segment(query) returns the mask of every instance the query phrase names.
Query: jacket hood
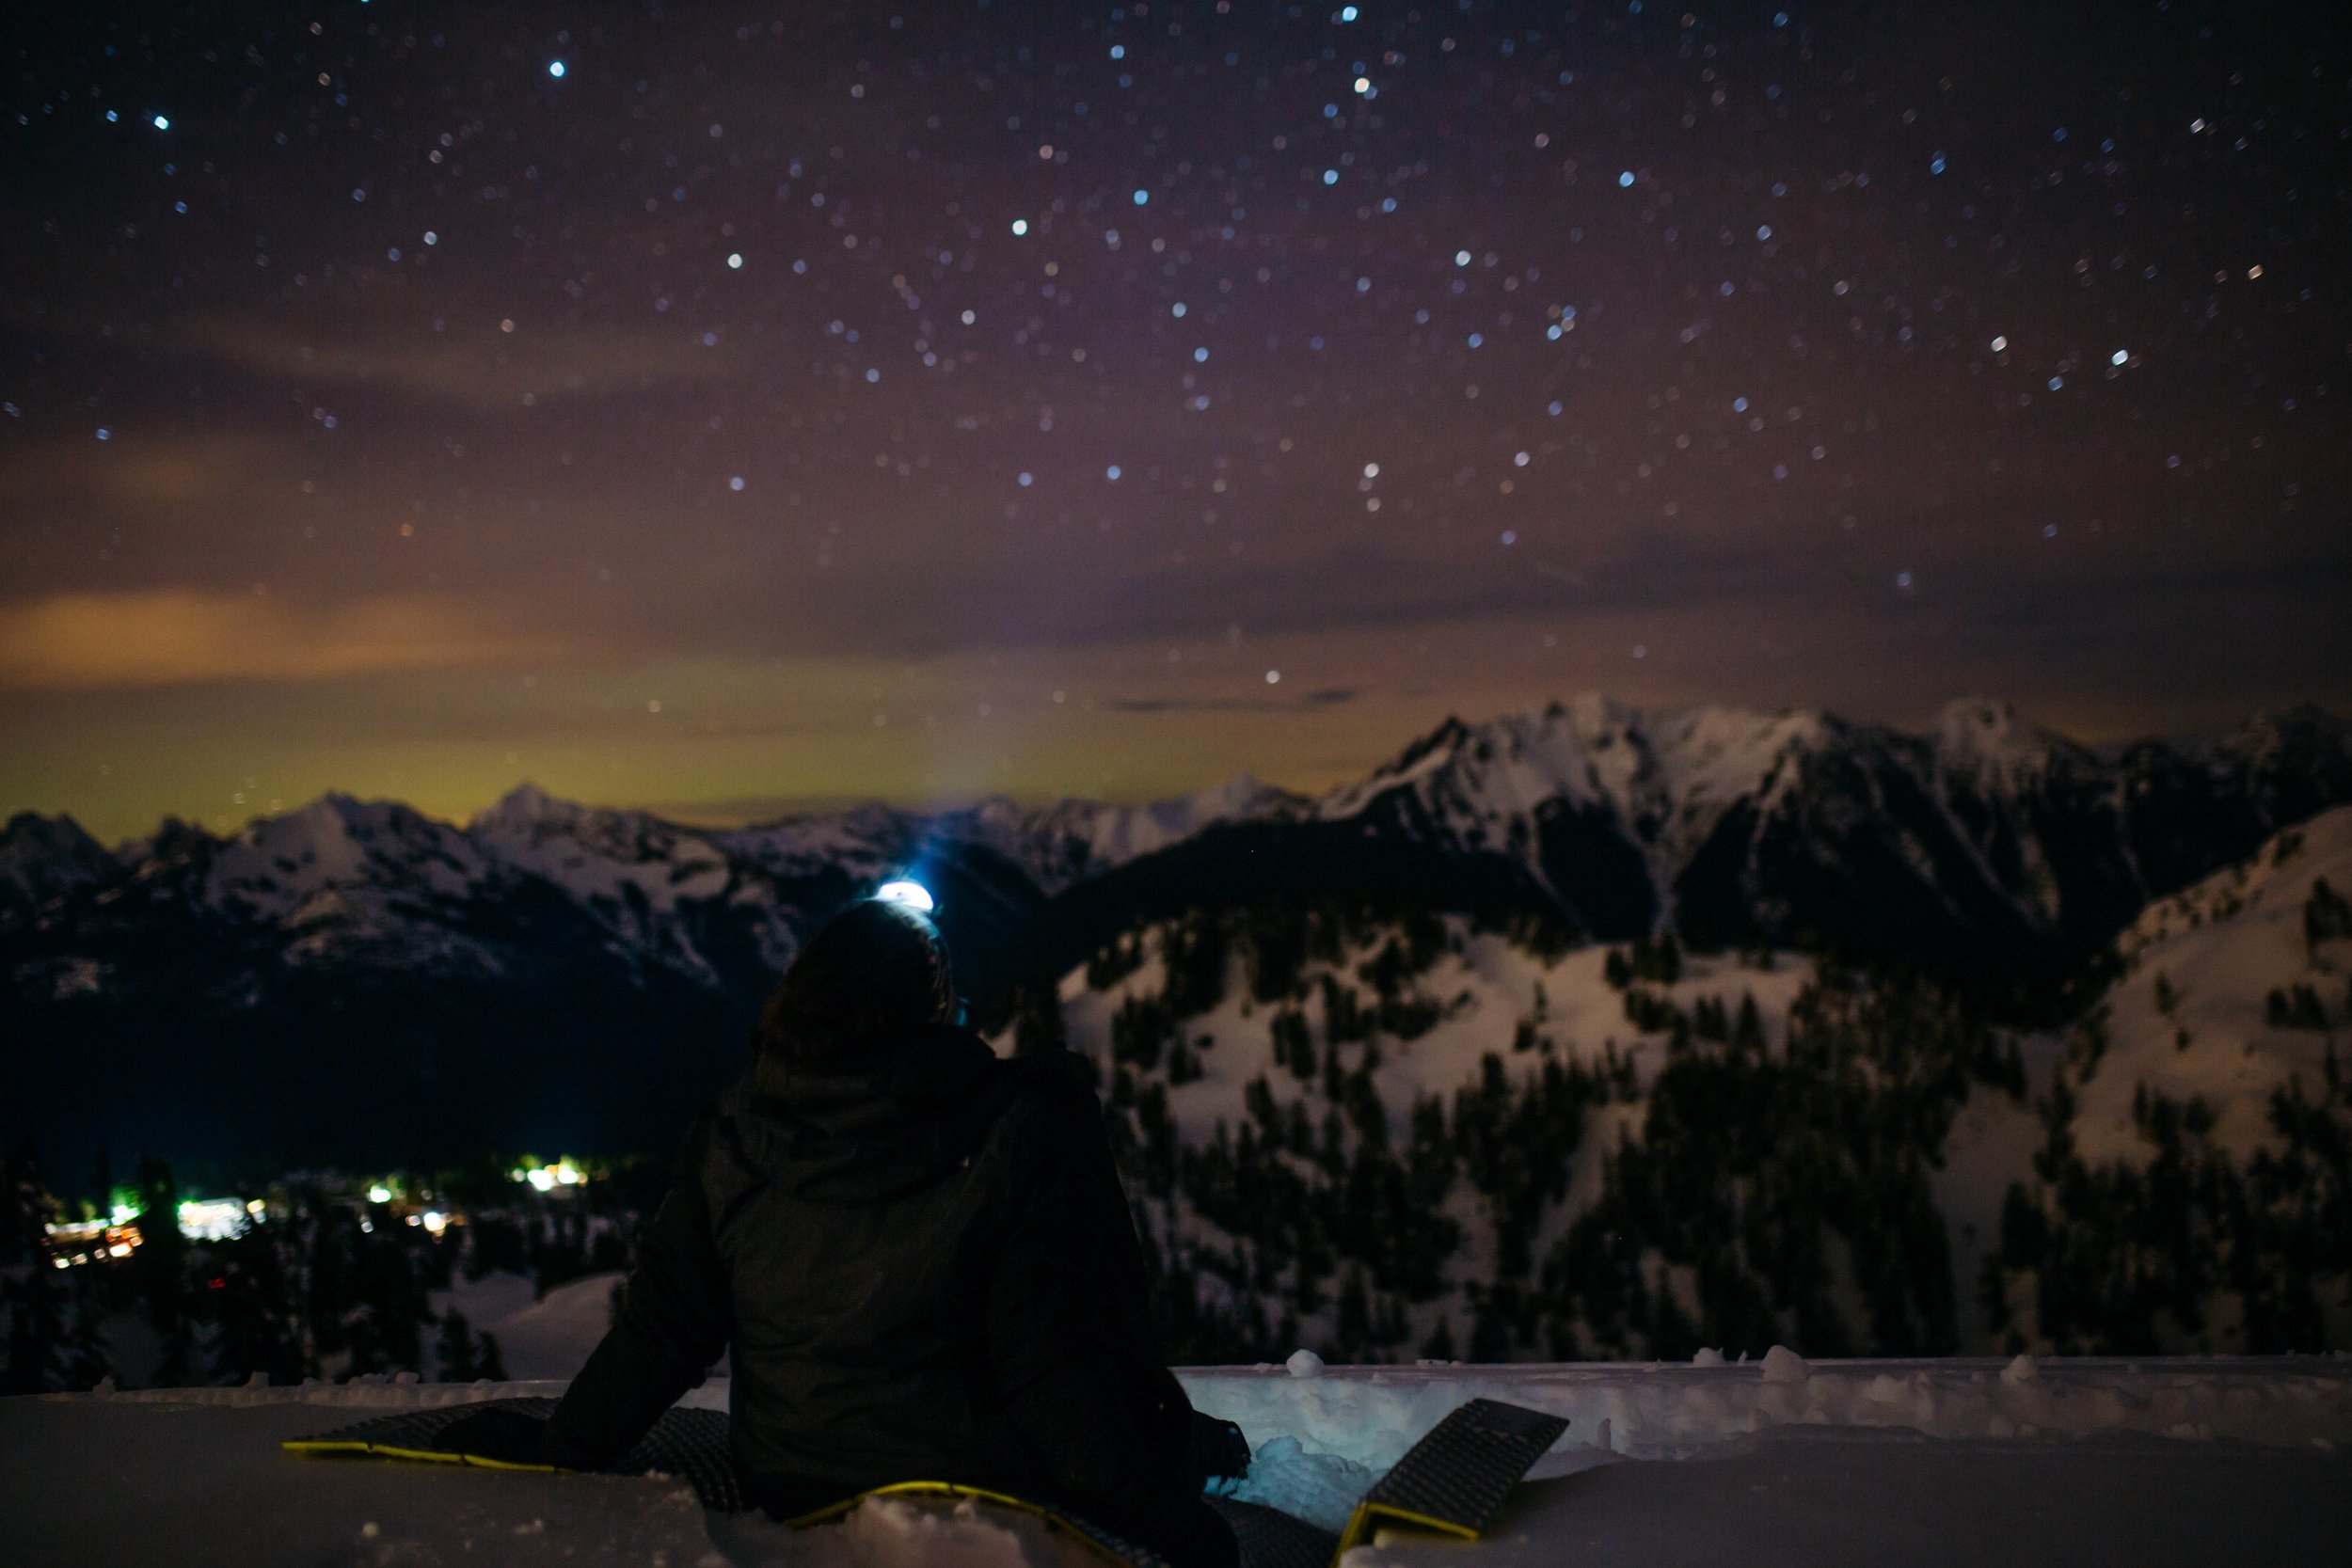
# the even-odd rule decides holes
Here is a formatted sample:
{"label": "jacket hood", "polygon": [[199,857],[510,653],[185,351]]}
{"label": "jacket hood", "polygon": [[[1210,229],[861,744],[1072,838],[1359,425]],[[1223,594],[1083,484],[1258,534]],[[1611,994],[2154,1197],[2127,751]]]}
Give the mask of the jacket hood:
{"label": "jacket hood", "polygon": [[765,1054],[725,1097],[739,1153],[759,1176],[798,1196],[831,1203],[876,1202],[928,1184],[969,1157],[1028,1077],[1017,1064],[997,1058],[979,1036],[966,1029],[936,1024],[867,1044],[856,1072],[810,1072]]}

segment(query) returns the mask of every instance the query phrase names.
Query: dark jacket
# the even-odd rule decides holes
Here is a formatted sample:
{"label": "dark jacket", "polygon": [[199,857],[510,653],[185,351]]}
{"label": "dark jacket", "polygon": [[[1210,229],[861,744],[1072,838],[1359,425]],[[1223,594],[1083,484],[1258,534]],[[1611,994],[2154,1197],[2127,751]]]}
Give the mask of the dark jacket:
{"label": "dark jacket", "polygon": [[551,1458],[583,1467],[612,1462],[726,1350],[732,1350],[733,1449],[750,1497],[787,1518],[874,1486],[905,1480],[954,1481],[1055,1502],[1184,1564],[1233,1561],[1232,1534],[1201,1502],[1188,1456],[1193,1414],[1151,1326],[1140,1250],[1083,1063],[1065,1053],[1000,1061],[975,1034],[941,1026],[871,1050],[872,1069],[847,1076],[794,1072],[767,1057],[707,1109],[689,1138],[680,1177],[645,1232],[615,1323],[564,1399],[547,1432]]}

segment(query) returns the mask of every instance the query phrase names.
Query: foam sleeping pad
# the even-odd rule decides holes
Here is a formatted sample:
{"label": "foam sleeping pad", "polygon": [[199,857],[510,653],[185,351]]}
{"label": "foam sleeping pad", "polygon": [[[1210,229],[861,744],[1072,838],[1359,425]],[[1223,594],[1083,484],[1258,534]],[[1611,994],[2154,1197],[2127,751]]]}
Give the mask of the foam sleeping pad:
{"label": "foam sleeping pad", "polygon": [[[486,1469],[553,1471],[556,1466],[510,1464],[436,1449],[437,1433],[454,1421],[486,1408],[503,1408],[544,1419],[558,1402],[548,1398],[519,1397],[399,1412],[368,1419],[321,1434],[288,1439],[280,1446],[295,1453],[360,1455],[459,1465]],[[666,1411],[630,1452],[606,1474],[675,1476],[689,1481],[706,1510],[737,1513],[745,1508],[730,1453],[728,1416],[716,1410],[675,1408]]]}
{"label": "foam sleeping pad", "polygon": [[[1475,1541],[1486,1531],[1520,1479],[1568,1426],[1565,1418],[1483,1399],[1469,1402],[1440,1421],[1360,1501],[1340,1537],[1268,1506],[1212,1495],[1206,1500],[1228,1521],[1240,1544],[1242,1568],[1322,1568],[1389,1523],[1409,1525]],[[553,1399],[523,1397],[395,1412],[311,1436],[285,1439],[283,1449],[304,1454],[368,1456],[456,1465],[493,1470],[555,1471],[553,1465],[517,1465],[438,1449],[434,1441],[450,1423],[485,1408],[505,1408],[543,1419],[556,1408]],[[671,1408],[609,1475],[678,1477],[690,1482],[706,1510],[737,1513],[746,1508],[729,1448],[729,1418],[717,1410]],[[942,1497],[1022,1512],[1077,1536],[1104,1560],[1125,1568],[1166,1568],[1161,1559],[1065,1511],[1011,1495],[953,1483],[917,1480],[876,1487],[790,1521],[797,1528],[835,1521],[871,1497]]]}

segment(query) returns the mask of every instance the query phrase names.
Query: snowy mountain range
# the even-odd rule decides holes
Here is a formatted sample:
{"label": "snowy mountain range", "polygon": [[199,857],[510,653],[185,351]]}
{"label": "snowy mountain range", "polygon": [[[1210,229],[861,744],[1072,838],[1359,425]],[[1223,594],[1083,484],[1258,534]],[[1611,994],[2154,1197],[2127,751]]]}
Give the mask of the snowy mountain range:
{"label": "snowy mountain range", "polygon": [[[1193,910],[1343,896],[1539,922],[1565,938],[1620,942],[1671,928],[1691,947],[1818,946],[1981,973],[2058,968],[2103,944],[2151,902],[2247,855],[2274,832],[2352,797],[2352,725],[2309,706],[2257,718],[2212,742],[2089,751],[1990,701],[1957,702],[1917,736],[1815,712],[1645,711],[1590,696],[1477,724],[1449,720],[1359,783],[1310,799],[1248,781],[1155,804],[984,801],[931,814],[876,805],[723,831],[559,800],[525,784],[462,827],[390,803],[332,795],[224,837],[181,822],[109,850],[68,818],[21,815],[0,829],[0,949],[15,1103],[47,1106],[98,1064],[143,1061],[160,1083],[198,1082],[196,1098],[157,1097],[183,1122],[205,1101],[278,1101],[289,1054],[315,1084],[330,1081],[336,1038],[370,1053],[391,1079],[375,1123],[495,1057],[552,1127],[598,1098],[590,1085],[560,1085],[567,1055],[622,1067],[658,1061],[699,1089],[735,1057],[751,1007],[813,926],[886,875],[911,870],[934,885],[968,990],[982,1000],[1025,975],[1058,974],[1123,932]],[[176,1065],[159,1034],[216,1042],[239,1069]],[[591,1117],[590,1131],[621,1137],[634,1124],[621,1109]],[[485,1027],[514,1037],[485,1053]]]}
{"label": "snowy mountain range", "polygon": [[1250,916],[1159,921],[1025,1005],[999,1051],[1055,1036],[1096,1064],[1129,1193],[1161,1268],[1163,1318],[1193,1334],[1189,1354],[1246,1359],[1296,1340],[1337,1359],[1688,1357],[1697,1346],[1857,1354],[2322,1350],[2352,1342],[2352,1089],[2338,1057],[2352,1008],[2352,805],[2277,833],[2252,855],[2149,907],[2114,942],[2072,1015],[2031,1029],[2000,1027],[1947,991],[1788,953],[1692,954],[1661,942],[1564,949],[1454,917],[1310,913],[1303,937]]}

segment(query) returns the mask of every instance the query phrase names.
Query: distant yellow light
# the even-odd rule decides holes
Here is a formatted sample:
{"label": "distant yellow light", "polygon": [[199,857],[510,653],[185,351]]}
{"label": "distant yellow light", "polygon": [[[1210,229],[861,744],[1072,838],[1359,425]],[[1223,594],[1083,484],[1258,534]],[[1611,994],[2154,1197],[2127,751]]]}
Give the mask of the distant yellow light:
{"label": "distant yellow light", "polygon": [[394,1195],[389,1187],[379,1183],[372,1185],[368,1191],[369,1202],[380,1204],[389,1202]]}
{"label": "distant yellow light", "polygon": [[242,1233],[247,1225],[247,1215],[243,1204],[235,1199],[192,1199],[180,1203],[178,1212],[178,1227],[182,1234],[195,1240],[222,1241]]}
{"label": "distant yellow light", "polygon": [[546,1192],[552,1188],[556,1180],[554,1171],[547,1166],[530,1170],[527,1178],[531,1185],[537,1191]]}

